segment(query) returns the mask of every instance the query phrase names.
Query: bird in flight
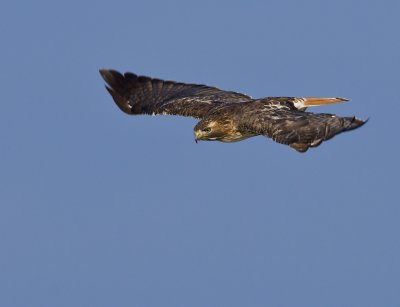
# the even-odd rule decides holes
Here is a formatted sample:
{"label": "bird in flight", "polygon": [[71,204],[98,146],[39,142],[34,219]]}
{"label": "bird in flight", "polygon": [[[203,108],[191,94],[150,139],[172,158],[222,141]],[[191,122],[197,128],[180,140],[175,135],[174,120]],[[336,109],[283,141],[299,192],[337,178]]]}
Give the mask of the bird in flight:
{"label": "bird in flight", "polygon": [[230,142],[235,142],[259,135],[263,135],[279,143],[287,145],[299,152],[305,152],[311,147],[317,147],[323,142],[342,132],[355,129],[367,122],[353,117],[342,117],[331,114],[305,112],[306,108],[349,101],[343,98],[321,98],[309,97],[305,98],[293,97],[268,97],[256,99],[241,93],[221,90],[210,86],[169,81],[137,75],[129,72],[122,74],[114,70],[101,69],[100,73],[107,84],[106,88],[119,108],[124,112],[131,115],[147,114],[152,115],[177,115],[193,117],[200,120],[194,128],[195,140]]}

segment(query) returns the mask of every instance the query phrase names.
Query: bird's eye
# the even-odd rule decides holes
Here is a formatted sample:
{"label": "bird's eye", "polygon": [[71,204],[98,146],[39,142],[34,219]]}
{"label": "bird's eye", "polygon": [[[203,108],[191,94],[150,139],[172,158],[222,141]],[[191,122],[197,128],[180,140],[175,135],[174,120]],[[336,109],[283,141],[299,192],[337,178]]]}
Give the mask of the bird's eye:
{"label": "bird's eye", "polygon": [[211,128],[207,127],[209,128],[205,128],[204,127],[203,132],[210,132],[211,130]]}

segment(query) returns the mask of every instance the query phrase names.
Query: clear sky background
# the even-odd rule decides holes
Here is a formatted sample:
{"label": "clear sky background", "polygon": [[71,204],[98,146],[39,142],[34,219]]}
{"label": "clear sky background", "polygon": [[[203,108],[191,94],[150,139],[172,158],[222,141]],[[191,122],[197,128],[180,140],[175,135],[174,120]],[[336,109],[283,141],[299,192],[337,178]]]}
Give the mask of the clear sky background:
{"label": "clear sky background", "polygon": [[[400,306],[400,260],[399,141],[400,1],[311,0],[247,1],[6,1],[0,4],[1,54],[0,152],[0,306],[75,306],[145,306],[199,307],[210,306]],[[352,102],[316,110],[371,119],[367,125],[355,131],[343,134],[304,155],[262,137],[233,144],[206,142],[195,144],[193,134],[194,119],[174,117],[128,117],[115,106],[98,72],[98,68],[111,68],[167,79],[212,85],[249,94],[253,96],[340,96],[351,98]]]}

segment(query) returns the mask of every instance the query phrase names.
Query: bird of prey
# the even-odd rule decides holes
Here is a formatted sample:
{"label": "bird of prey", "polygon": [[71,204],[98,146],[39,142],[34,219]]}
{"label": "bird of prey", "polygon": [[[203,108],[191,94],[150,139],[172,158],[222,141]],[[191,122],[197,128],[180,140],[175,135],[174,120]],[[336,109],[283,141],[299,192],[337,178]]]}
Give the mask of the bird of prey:
{"label": "bird of prey", "polygon": [[268,97],[256,99],[241,93],[221,90],[210,86],[169,81],[137,75],[129,72],[122,74],[114,70],[101,69],[100,73],[107,84],[106,87],[118,107],[124,112],[131,115],[147,114],[152,115],[177,115],[194,117],[200,120],[194,128],[195,140],[230,142],[240,141],[250,137],[261,135],[270,138],[279,143],[288,145],[299,152],[305,152],[311,147],[317,147],[323,142],[342,132],[352,130],[361,126],[367,122],[353,117],[342,117],[331,114],[305,112],[306,108],[316,106],[339,103],[349,100],[342,98],[321,98],[309,97],[305,98],[293,97]]}

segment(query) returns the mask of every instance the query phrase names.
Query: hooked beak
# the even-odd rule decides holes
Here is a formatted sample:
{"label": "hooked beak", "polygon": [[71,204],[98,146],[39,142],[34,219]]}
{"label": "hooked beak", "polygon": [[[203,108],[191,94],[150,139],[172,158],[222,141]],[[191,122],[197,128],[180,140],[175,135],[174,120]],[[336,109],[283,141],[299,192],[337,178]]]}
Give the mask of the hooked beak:
{"label": "hooked beak", "polygon": [[198,143],[198,142],[201,138],[201,132],[200,130],[196,130],[195,132],[194,130],[195,138],[195,142]]}

